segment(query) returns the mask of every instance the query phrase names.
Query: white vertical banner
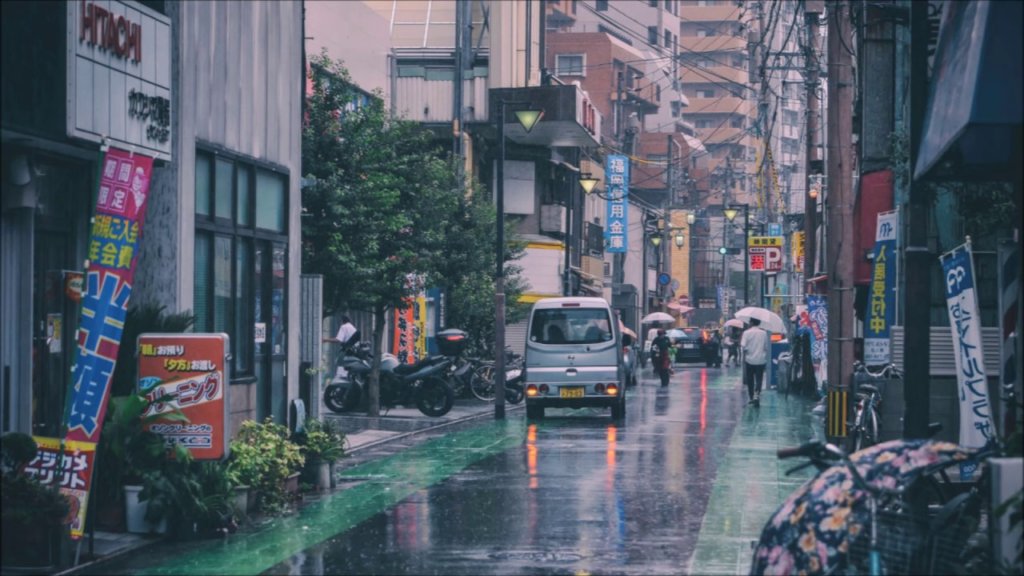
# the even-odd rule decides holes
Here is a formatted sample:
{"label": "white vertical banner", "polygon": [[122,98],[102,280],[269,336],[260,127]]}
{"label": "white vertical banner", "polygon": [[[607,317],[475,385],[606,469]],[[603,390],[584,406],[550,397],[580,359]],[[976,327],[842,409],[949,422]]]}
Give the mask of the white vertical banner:
{"label": "white vertical banner", "polygon": [[959,443],[964,446],[974,448],[984,446],[995,434],[989,398],[980,331],[980,323],[970,240],[969,236],[965,243],[940,257],[944,273],[946,297],[954,347],[954,355],[957,374],[960,410]]}

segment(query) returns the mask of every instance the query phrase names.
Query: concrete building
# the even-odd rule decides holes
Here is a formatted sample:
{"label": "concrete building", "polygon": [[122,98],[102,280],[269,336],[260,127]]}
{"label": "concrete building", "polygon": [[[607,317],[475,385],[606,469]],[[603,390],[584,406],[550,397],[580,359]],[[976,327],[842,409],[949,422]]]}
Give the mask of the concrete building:
{"label": "concrete building", "polygon": [[[297,396],[299,373],[300,192],[303,29],[302,2],[197,2],[116,0],[109,2],[3,2],[3,83],[2,142],[4,172],[0,257],[2,272],[0,348],[3,370],[2,429],[56,436],[68,391],[79,309],[71,283],[84,266],[102,143],[156,157],[130,307],[145,303],[165,306],[167,312],[194,312],[197,332],[227,332],[231,338],[229,410],[232,434],[243,419],[270,416],[284,423],[289,400]],[[111,41],[91,42],[88,28],[103,25],[96,15],[101,9],[108,15],[102,22],[139,24],[136,52],[127,51],[130,27]],[[135,93],[164,109],[166,114],[141,114],[131,105]],[[27,178],[12,178],[11,166],[28,166]]]}

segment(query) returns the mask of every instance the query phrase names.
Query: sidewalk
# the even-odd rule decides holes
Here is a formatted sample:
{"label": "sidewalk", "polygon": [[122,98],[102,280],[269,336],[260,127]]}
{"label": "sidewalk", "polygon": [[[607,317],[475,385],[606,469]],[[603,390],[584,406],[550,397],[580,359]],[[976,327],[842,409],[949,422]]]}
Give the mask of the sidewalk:
{"label": "sidewalk", "polygon": [[[473,398],[456,400],[452,410],[443,417],[428,417],[415,408],[397,407],[378,417],[370,417],[358,412],[347,414],[336,414],[321,406],[321,418],[335,423],[347,435],[346,458],[338,470],[350,467],[375,456],[373,448],[394,444],[394,450],[400,450],[410,442],[417,442],[420,436],[426,437],[463,423],[486,417],[494,417],[494,404]],[[96,531],[92,554],[90,555],[88,533],[81,543],[81,556],[90,560],[72,568],[57,572],[55,576],[71,574],[93,564],[136,551],[161,541],[162,537],[136,534]],[[517,405],[506,404],[506,413],[523,409],[524,403]],[[73,556],[77,544],[73,544],[71,552]],[[15,574],[20,572],[5,572]]]}
{"label": "sidewalk", "polygon": [[759,409],[746,405],[718,470],[695,550],[687,570],[688,574],[749,574],[753,549],[765,524],[785,498],[814,474],[813,469],[807,469],[787,477],[784,472],[796,464],[778,460],[775,452],[780,448],[795,446],[811,440],[813,435],[811,410],[817,404],[811,399],[795,396],[786,396],[775,389],[763,392]]}

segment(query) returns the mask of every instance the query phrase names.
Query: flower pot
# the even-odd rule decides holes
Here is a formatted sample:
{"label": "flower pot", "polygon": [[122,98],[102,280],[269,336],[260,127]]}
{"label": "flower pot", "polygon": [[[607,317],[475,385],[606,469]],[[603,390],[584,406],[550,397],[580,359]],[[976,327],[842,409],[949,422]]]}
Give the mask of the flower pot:
{"label": "flower pot", "polygon": [[252,492],[249,486],[244,485],[233,486],[233,498],[232,502],[235,512],[240,516],[246,516],[249,508],[251,493]]}
{"label": "flower pot", "polygon": [[125,496],[126,526],[129,533],[144,534],[148,534],[154,532],[160,534],[167,534],[167,522],[165,518],[158,525],[153,525],[145,520],[145,516],[148,509],[149,501],[139,501],[139,494],[143,487],[139,485],[126,485],[124,488]]}
{"label": "flower pot", "polygon": [[330,462],[322,461],[317,463],[316,487],[320,491],[327,491],[331,489],[332,471],[332,463]]}
{"label": "flower pot", "polygon": [[300,472],[294,472],[289,475],[285,480],[285,491],[290,494],[294,495],[299,492],[299,486]]}
{"label": "flower pot", "polygon": [[336,462],[331,462],[329,467],[330,471],[330,487],[332,490],[337,488],[337,479],[335,474],[336,468]]}

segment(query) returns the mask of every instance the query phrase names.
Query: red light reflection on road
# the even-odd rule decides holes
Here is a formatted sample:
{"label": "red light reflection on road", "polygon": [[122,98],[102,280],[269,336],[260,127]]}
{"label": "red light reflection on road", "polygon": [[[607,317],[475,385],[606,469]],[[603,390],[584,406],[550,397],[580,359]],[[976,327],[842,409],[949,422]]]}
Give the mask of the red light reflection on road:
{"label": "red light reflection on road", "polygon": [[529,424],[527,434],[527,456],[528,474],[530,478],[529,489],[538,489],[537,464],[537,456],[536,437],[537,429],[536,424]]}
{"label": "red light reflection on road", "polygon": [[701,393],[700,416],[700,425],[701,435],[705,432],[707,425],[707,404],[708,400],[707,393],[707,371],[705,369],[701,371],[700,385]]}
{"label": "red light reflection on road", "polygon": [[617,428],[609,425],[606,436],[608,445],[606,452],[606,488],[611,491],[614,486],[616,462],[617,434]]}

